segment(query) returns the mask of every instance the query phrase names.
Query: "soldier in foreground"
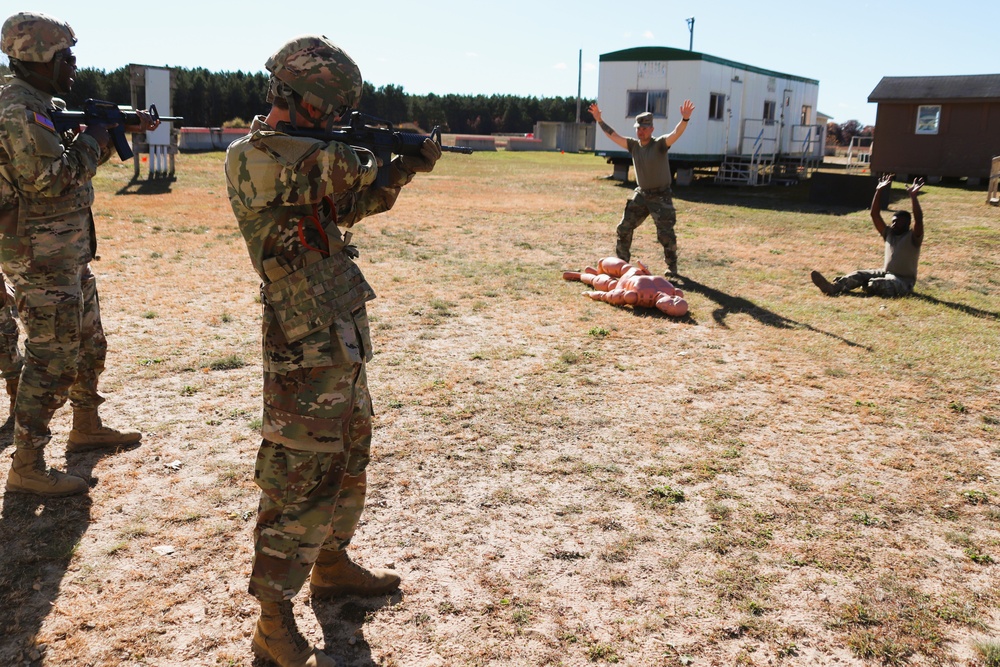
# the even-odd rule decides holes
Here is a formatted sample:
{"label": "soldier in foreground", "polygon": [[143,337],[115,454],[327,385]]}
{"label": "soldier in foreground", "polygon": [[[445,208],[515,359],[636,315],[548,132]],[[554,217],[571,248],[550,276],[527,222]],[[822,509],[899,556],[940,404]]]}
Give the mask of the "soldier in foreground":
{"label": "soldier in foreground", "polygon": [[669,134],[653,138],[654,122],[653,114],[649,112],[639,114],[635,120],[636,139],[623,137],[604,121],[600,109],[596,103],[590,106],[589,111],[605,133],[614,143],[627,150],[632,157],[638,187],[628,200],[621,220],[617,228],[616,256],[628,263],[630,259],[634,231],[647,217],[652,216],[656,228],[657,238],[663,247],[668,277],[677,277],[676,211],[672,201],[672,175],[667,151],[684,134],[695,107],[690,100],[685,100],[680,109],[681,119]]}
{"label": "soldier in foreground", "polygon": [[[65,95],[73,85],[77,65],[72,49],[77,40],[70,25],[42,14],[22,12],[8,18],[0,31],[0,50],[8,56],[14,77],[0,92],[0,176],[15,196],[0,209],[0,262],[8,282],[13,286],[17,309],[25,329],[25,360],[16,392],[13,465],[7,479],[6,491],[59,497],[87,492],[87,481],[55,470],[45,471],[43,451],[52,436],[48,426],[55,411],[69,399],[73,409],[73,428],[69,437],[68,452],[136,445],[141,439],[139,432],[120,432],[103,425],[97,407],[105,400],[97,393],[98,378],[104,369],[107,345],[101,321],[96,281],[89,264],[96,254],[96,238],[91,207],[95,198],[91,180],[98,166],[110,157],[108,128],[94,123],[82,133],[57,133],[50,115],[54,95]],[[154,129],[158,123],[140,111],[141,124],[134,131]]]}
{"label": "soldier in foreground", "polygon": [[[287,42],[264,65],[272,73],[267,100],[273,105],[268,115],[254,118],[250,134],[229,146],[225,166],[229,197],[254,268],[262,280],[263,415],[262,440],[255,465],[255,481],[261,490],[249,591],[262,606],[252,643],[253,653],[283,666],[333,666],[335,661],[307,643],[296,628],[291,602],[311,573],[310,590],[314,597],[387,595],[398,588],[399,576],[391,570],[368,570],[352,562],[346,552],[364,507],[373,415],[365,367],[372,355],[365,303],[376,296],[353,260],[358,254],[345,230],[364,217],[388,210],[416,172],[430,172],[442,151],[429,138],[420,147],[420,156],[397,157],[380,166],[371,152],[336,142],[293,136],[275,130],[281,122],[299,129],[328,130],[360,100],[363,81],[355,61],[323,36],[304,36]],[[389,186],[373,187],[378,169],[390,170]]]}
{"label": "soldier in foreground", "polygon": [[911,200],[913,225],[911,230],[911,214],[906,211],[897,211],[893,213],[891,224],[886,226],[881,214],[881,191],[891,186],[893,175],[887,175],[877,185],[870,212],[873,225],[885,242],[884,265],[882,269],[859,270],[847,275],[838,277],[831,283],[817,271],[812,271],[810,275],[812,281],[825,295],[834,296],[860,287],[868,295],[887,297],[899,297],[911,294],[915,285],[920,251],[924,234],[922,210],[917,197],[924,182],[918,178],[905,189]]}

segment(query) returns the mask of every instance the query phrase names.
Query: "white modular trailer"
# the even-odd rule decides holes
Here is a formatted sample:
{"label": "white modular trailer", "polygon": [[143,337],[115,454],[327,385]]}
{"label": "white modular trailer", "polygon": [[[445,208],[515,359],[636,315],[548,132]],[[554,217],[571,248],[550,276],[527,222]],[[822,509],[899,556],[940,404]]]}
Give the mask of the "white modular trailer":
{"label": "white modular trailer", "polygon": [[[817,123],[818,80],[768,70],[696,52],[666,47],[639,47],[600,55],[598,101],[604,120],[623,136],[634,136],[635,115],[648,111],[654,114],[654,136],[669,133],[680,119],[679,108],[684,99],[691,99],[696,108],[684,136],[671,148],[671,164],[674,169],[722,165],[727,159],[765,155],[778,159],[792,157],[823,157],[826,128]],[[602,132],[596,132],[595,153],[618,164],[630,157]]]}

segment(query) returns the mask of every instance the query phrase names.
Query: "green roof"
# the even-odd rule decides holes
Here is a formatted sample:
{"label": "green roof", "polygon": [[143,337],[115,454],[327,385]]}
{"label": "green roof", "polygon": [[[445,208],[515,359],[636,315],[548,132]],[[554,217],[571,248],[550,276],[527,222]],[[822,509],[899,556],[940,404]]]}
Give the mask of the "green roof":
{"label": "green roof", "polygon": [[602,54],[599,58],[600,62],[655,61],[703,61],[731,67],[750,72],[819,85],[818,80],[765,69],[697,52],[667,47],[638,47]]}

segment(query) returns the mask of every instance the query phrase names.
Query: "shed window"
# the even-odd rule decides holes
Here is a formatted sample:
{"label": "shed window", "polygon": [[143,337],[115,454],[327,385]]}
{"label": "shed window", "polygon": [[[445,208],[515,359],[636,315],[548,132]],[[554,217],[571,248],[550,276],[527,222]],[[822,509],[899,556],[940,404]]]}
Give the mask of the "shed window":
{"label": "shed window", "polygon": [[668,91],[664,90],[639,90],[637,91],[628,91],[627,96],[627,117],[634,117],[647,111],[652,113],[657,117],[667,117]]}
{"label": "shed window", "polygon": [[934,135],[938,134],[939,130],[941,111],[941,105],[920,105],[918,109],[915,134]]}
{"label": "shed window", "polygon": [[724,116],[725,102],[726,98],[725,94],[719,93],[710,93],[710,102],[708,116],[709,120],[721,120]]}

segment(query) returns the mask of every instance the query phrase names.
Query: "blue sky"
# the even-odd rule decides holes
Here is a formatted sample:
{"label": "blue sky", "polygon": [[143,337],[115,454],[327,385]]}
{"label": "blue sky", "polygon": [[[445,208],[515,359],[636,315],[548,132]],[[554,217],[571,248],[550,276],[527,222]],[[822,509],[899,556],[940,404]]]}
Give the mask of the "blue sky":
{"label": "blue sky", "polygon": [[694,50],[764,68],[820,80],[818,109],[841,123],[851,119],[874,124],[876,107],[866,99],[882,76],[1000,73],[1000,64],[995,55],[1000,3],[882,2],[803,3],[718,0],[705,2],[533,2],[510,0],[506,2],[376,1],[294,3],[310,10],[293,10],[289,4],[251,0],[230,4],[176,0],[151,8],[144,27],[139,3],[122,10],[69,0],[45,0],[21,6],[26,10],[44,12],[70,22],[80,40],[76,50],[81,66],[111,69],[132,63],[260,72],[268,55],[289,38],[304,33],[323,33],[357,60],[365,79],[377,86],[396,83],[410,93],[470,93],[548,96],[576,96],[579,52],[583,52],[582,95],[596,97],[600,54],[638,46],[689,47],[688,17],[694,16]]}

